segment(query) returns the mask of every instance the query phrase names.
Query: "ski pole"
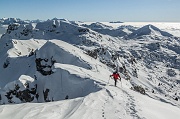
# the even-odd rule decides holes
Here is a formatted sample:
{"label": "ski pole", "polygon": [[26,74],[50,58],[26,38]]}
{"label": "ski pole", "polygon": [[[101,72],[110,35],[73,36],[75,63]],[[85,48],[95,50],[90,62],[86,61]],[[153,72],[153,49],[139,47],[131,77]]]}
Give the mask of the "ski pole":
{"label": "ski pole", "polygon": [[110,76],[108,82],[107,84],[109,84]]}
{"label": "ski pole", "polygon": [[122,80],[120,80],[121,82],[121,90],[122,88]]}

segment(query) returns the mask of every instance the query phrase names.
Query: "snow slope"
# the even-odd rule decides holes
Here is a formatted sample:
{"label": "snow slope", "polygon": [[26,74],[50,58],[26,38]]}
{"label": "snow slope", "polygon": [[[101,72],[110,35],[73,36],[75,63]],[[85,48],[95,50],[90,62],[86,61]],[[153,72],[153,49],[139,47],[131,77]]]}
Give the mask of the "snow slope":
{"label": "snow slope", "polygon": [[6,25],[1,25],[0,23],[0,38],[6,31],[8,26]]}
{"label": "snow slope", "polygon": [[[92,119],[101,118],[112,119],[110,118],[117,119],[121,118],[124,119],[138,118],[157,119],[165,119],[176,118],[180,116],[179,112],[180,110],[179,108],[163,102],[159,101],[153,99],[130,90],[124,85],[123,84],[123,89],[114,87],[112,86],[107,86],[103,89],[97,93],[93,93],[85,97],[73,99],[74,100],[67,100],[55,102],[43,103],[30,103],[11,105],[6,105],[0,106],[0,118],[12,118],[16,119],[23,118],[29,119],[33,118],[38,119],[45,119],[43,118],[52,119],[77,119],[75,118],[82,119],[86,119],[94,118]],[[110,85],[113,85],[113,82],[111,80]],[[125,84],[125,82],[122,83]],[[119,83],[118,86],[120,86]]]}
{"label": "snow slope", "polygon": [[[105,25],[116,25],[119,23],[92,23],[85,25],[81,25],[87,23],[74,22],[63,19],[54,19],[34,24],[11,24],[4,35],[0,39],[0,105],[0,118],[25,118],[74,119],[78,118],[83,119],[87,118],[126,119],[142,118],[143,119],[166,119],[179,117],[180,105],[179,99],[180,97],[179,85],[180,55],[180,38],[169,35],[165,35],[160,29],[148,24],[138,30],[137,26],[124,25],[120,25],[115,28]],[[114,81],[108,77],[114,70],[118,70],[122,78],[122,82],[118,82],[117,87],[114,87]],[[119,29],[124,32],[128,40],[124,37],[114,36],[105,31],[108,29],[115,33]],[[140,39],[133,39],[127,36],[134,33],[139,34]],[[138,92],[136,87],[139,87],[145,91],[144,95]]]}

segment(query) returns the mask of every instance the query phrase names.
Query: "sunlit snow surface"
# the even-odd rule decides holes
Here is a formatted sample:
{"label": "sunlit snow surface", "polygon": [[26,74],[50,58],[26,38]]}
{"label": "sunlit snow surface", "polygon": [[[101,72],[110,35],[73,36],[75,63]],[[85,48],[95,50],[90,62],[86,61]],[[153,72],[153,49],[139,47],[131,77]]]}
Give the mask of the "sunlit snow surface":
{"label": "sunlit snow surface", "polygon": [[131,22],[117,23],[113,23],[101,22],[107,25],[109,25],[115,28],[119,27],[121,25],[131,25],[136,27],[140,27],[139,28],[146,25],[150,24],[155,26],[162,30],[166,31],[174,35],[175,36],[176,36],[180,37],[180,22],[174,22],[176,23],[172,22]]}
{"label": "sunlit snow surface", "polygon": [[[178,91],[180,88],[179,84],[171,83],[176,81],[180,83],[179,72],[180,68],[174,65],[173,72],[167,72],[167,67],[160,61],[164,61],[168,57],[168,64],[173,66],[172,59],[180,57],[180,54],[178,48],[180,45],[179,41],[174,40],[170,41],[167,41],[167,48],[166,45],[166,41],[142,40],[123,40],[106,35],[101,34],[102,38],[98,41],[94,41],[97,39],[91,34],[84,34],[80,37],[86,38],[90,41],[98,43],[114,50],[119,50],[126,55],[131,53],[138,56],[144,56],[142,60],[138,60],[138,62],[135,66],[130,64],[124,57],[119,58],[116,64],[121,65],[123,61],[127,65],[127,69],[130,73],[134,68],[138,69],[138,78],[134,77],[132,79],[133,83],[149,88],[146,95],[143,95],[130,89],[132,86],[132,82],[126,81],[124,75],[121,74],[122,78],[122,82],[118,82],[117,87],[114,87],[114,81],[108,77],[114,71],[97,60],[85,54],[82,48],[87,48],[87,46],[74,46],[78,41],[77,33],[72,32],[81,27],[76,28],[75,26],[66,27],[66,25],[70,23],[65,21],[63,28],[68,29],[67,36],[62,35],[58,36],[53,36],[54,39],[45,39],[52,37],[49,35],[43,36],[42,34],[38,34],[41,39],[22,39],[20,40],[13,38],[13,44],[6,48],[2,45],[0,53],[1,62],[0,83],[0,88],[3,93],[14,88],[14,84],[18,84],[21,85],[21,90],[25,89],[25,82],[34,82],[34,73],[38,78],[36,83],[41,85],[38,89],[40,96],[40,100],[34,100],[34,103],[22,103],[14,97],[13,98],[14,102],[22,104],[10,104],[0,105],[0,119],[58,119],[176,119],[180,117],[180,101],[175,101],[172,96],[176,91],[180,94]],[[162,30],[170,33],[175,36],[180,37],[180,23],[162,23],[136,22],[114,23],[102,22],[103,24],[117,28],[122,25],[130,25],[139,28],[149,24],[153,25]],[[43,76],[38,72],[36,71],[35,58],[53,58],[57,60],[52,69],[54,73],[48,76]],[[42,92],[47,88],[51,89],[48,98],[51,100],[53,96],[54,102],[44,102]],[[159,92],[151,93],[152,89],[158,88],[158,83],[163,83],[165,83],[165,89],[162,88],[162,95]],[[164,92],[169,85],[169,83],[176,85],[175,89],[170,92],[167,98],[163,95],[168,92]],[[12,63],[9,67],[4,70],[2,67],[7,56]],[[32,49],[38,49],[36,56],[27,57]],[[7,26],[0,26],[0,36],[6,32]],[[112,52],[107,51],[103,58],[107,61]],[[4,101],[0,101],[0,103],[8,103],[8,101],[4,99],[6,97],[0,96]],[[153,65],[148,67],[148,63],[154,60]],[[68,93],[70,99],[63,100]],[[78,24],[92,24],[90,22],[80,23]],[[163,78],[168,76],[166,83]],[[46,66],[50,62],[43,62]],[[4,38],[1,44],[6,43]],[[90,49],[98,46],[88,47]],[[176,75],[171,76],[175,71]],[[160,48],[156,45],[160,43]],[[169,76],[166,74],[168,73],[172,74]],[[72,38],[75,42],[71,42]],[[151,68],[156,66],[159,68]],[[54,38],[63,38],[61,39],[55,39]],[[106,39],[113,39],[109,41]],[[91,31],[93,33],[97,32]]]}

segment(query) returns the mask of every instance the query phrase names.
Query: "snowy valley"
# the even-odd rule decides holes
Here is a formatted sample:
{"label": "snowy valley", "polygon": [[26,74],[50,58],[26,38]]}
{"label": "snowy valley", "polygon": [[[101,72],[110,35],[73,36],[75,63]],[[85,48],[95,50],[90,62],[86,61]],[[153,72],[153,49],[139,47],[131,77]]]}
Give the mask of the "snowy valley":
{"label": "snowy valley", "polygon": [[[180,23],[137,23],[127,22],[123,23],[109,22],[81,22],[55,18],[51,20],[44,21],[38,20],[31,21],[12,18],[4,19],[0,19],[0,102],[0,119],[33,119],[31,118],[41,119],[47,118],[48,119],[174,119],[180,117],[180,38]],[[121,81],[118,81],[117,87],[114,86],[114,80],[109,77],[116,69],[121,75]]]}

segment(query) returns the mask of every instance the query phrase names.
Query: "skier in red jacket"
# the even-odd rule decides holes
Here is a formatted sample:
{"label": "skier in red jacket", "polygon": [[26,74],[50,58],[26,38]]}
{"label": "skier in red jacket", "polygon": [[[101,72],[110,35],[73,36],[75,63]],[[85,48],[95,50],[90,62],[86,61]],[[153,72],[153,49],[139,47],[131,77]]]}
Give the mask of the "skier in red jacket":
{"label": "skier in red jacket", "polygon": [[113,77],[115,82],[115,87],[117,83],[118,78],[121,82],[121,78],[117,71],[115,71],[115,73],[114,71],[112,75],[109,76],[112,77]]}

